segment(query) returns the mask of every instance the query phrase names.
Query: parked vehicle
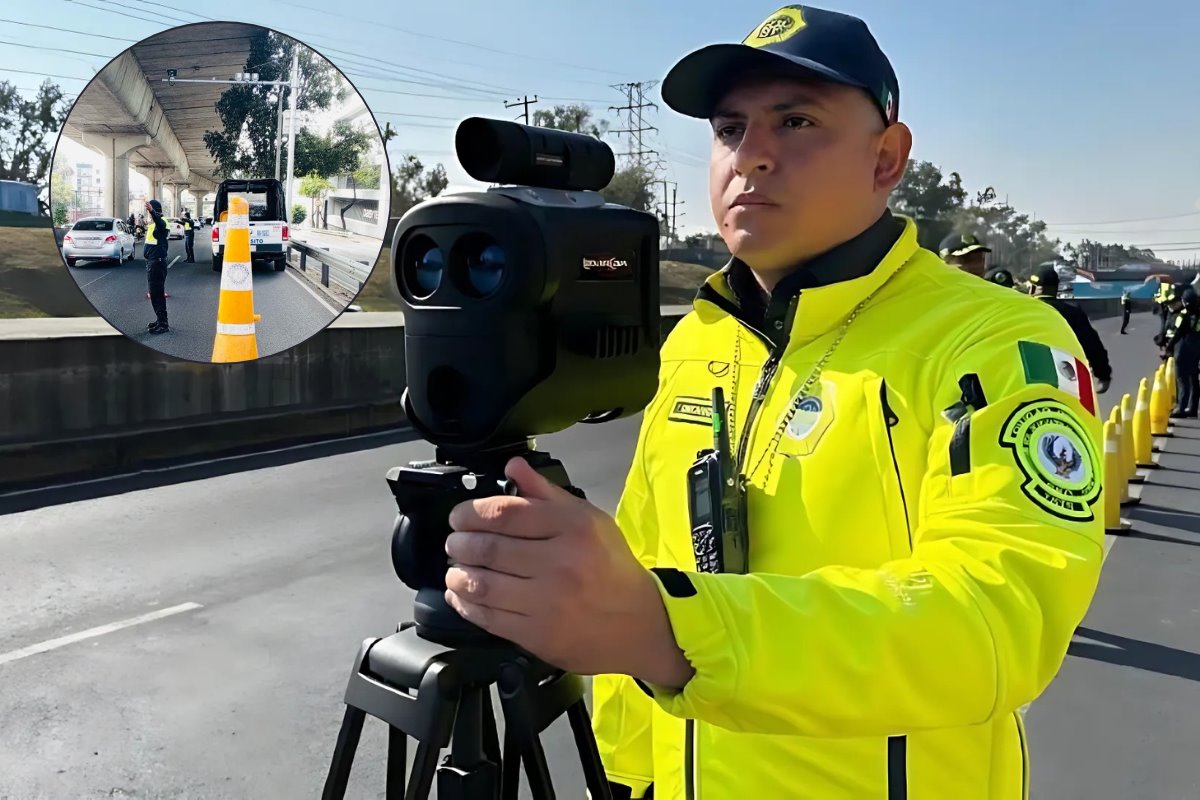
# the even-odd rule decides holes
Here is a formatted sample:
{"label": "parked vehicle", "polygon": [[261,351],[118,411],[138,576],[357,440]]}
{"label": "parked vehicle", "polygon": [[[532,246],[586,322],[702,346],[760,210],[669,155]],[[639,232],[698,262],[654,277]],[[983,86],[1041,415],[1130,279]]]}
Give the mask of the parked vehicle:
{"label": "parked vehicle", "polygon": [[289,235],[288,226],[286,221],[284,188],[281,181],[269,178],[259,179],[232,179],[224,181],[218,186],[214,208],[215,221],[212,226],[211,239],[214,271],[221,271],[224,259],[226,219],[230,195],[244,196],[249,206],[251,264],[271,264],[276,272],[285,270]]}
{"label": "parked vehicle", "polygon": [[119,265],[128,259],[132,259],[135,251],[135,236],[128,230],[125,220],[109,217],[85,217],[76,221],[64,235],[61,248],[62,255],[69,266],[74,267],[80,261],[95,262],[114,261]]}

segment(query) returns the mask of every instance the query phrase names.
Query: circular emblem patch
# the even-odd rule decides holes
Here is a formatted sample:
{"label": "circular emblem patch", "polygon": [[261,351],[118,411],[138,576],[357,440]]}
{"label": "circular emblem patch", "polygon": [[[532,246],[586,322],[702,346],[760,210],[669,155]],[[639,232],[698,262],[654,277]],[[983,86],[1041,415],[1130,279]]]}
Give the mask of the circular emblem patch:
{"label": "circular emblem patch", "polygon": [[1053,515],[1072,521],[1090,521],[1094,519],[1092,507],[1101,494],[1101,482],[1096,467],[1098,460],[1094,447],[1082,425],[1064,404],[1051,400],[1040,400],[1021,405],[1010,417],[1002,430],[1000,444],[1013,452],[1016,462],[1026,479],[1022,487],[1024,493],[1040,507]]}
{"label": "circular emblem patch", "polygon": [[237,285],[245,284],[249,280],[250,274],[250,269],[248,265],[243,263],[235,263],[226,266],[228,273],[231,282]]}
{"label": "circular emblem patch", "polygon": [[820,419],[823,405],[819,397],[806,396],[797,403],[795,411],[788,424],[786,431],[787,435],[796,440],[801,440],[808,436],[816,426]]}

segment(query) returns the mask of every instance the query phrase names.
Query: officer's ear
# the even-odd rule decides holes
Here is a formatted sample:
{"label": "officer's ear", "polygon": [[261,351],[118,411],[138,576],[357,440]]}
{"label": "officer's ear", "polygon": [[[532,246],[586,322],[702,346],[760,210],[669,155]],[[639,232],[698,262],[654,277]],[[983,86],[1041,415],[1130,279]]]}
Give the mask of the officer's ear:
{"label": "officer's ear", "polygon": [[900,182],[908,164],[913,142],[912,131],[903,123],[897,122],[886,127],[878,135],[876,147],[875,187],[877,191],[890,194]]}

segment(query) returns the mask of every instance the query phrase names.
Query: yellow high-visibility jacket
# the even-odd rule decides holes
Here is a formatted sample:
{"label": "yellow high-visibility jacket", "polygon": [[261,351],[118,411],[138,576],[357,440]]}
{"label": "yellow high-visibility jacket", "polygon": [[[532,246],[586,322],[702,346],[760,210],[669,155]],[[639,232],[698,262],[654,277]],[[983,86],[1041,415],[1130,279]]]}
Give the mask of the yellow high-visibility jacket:
{"label": "yellow high-visibility jacket", "polygon": [[[642,564],[653,569],[678,644],[696,671],[682,691],[640,685],[626,676],[596,676],[593,726],[609,778],[641,796],[652,783],[656,800],[812,798],[822,800],[1020,800],[1028,796],[1029,757],[1020,709],[1040,695],[1054,677],[1097,586],[1103,553],[1101,425],[1083,352],[1068,326],[1052,308],[950,267],[917,244],[915,224],[906,218],[898,240],[870,274],[803,291],[782,321],[789,337],[783,351],[735,317],[736,300],[723,271],[715,274],[663,346],[659,388],[645,414],[616,519]],[[731,409],[733,443],[746,425],[755,384],[765,370],[769,378],[742,468],[747,480],[750,575],[696,573],[684,478],[698,451],[711,446],[711,389],[721,385]],[[853,307],[887,281],[850,327],[809,397],[795,395]]]}

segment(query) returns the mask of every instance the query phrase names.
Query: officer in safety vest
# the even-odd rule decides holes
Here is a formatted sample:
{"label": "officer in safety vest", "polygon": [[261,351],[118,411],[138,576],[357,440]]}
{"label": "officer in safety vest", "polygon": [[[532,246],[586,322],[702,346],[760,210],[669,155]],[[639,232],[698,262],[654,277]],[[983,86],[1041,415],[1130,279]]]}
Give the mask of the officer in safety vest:
{"label": "officer in safety vest", "polygon": [[190,215],[190,211],[184,209],[182,220],[184,231],[184,238],[186,251],[186,257],[183,263],[195,263],[194,252],[194,222]]}
{"label": "officer in safety vest", "polygon": [[[1089,372],[1072,331],[1052,308],[954,269],[918,244],[915,222],[887,211],[911,153],[911,131],[898,120],[899,87],[891,65],[861,19],[805,6],[786,6],[770,16],[741,42],[708,46],[683,58],[662,82],[663,99],[676,111],[712,123],[710,194],[715,221],[734,258],[708,280],[663,347],[658,392],[645,411],[615,518],[543,479],[521,458],[506,465],[519,494],[460,503],[449,515],[447,601],[465,618],[566,670],[595,676],[593,724],[614,795],[661,800],[775,798],[1016,800],[1027,795],[1030,753],[1019,709],[1039,696],[1055,675],[1096,588],[1103,555],[1100,422]],[[723,530],[715,546],[706,485],[737,506],[715,516]],[[726,425],[733,452],[697,457],[714,442],[716,425]],[[712,397],[719,388],[725,401],[701,414],[695,398]],[[692,465],[716,482],[696,484]]]}
{"label": "officer in safety vest", "polygon": [[1172,305],[1173,316],[1165,335],[1164,355],[1175,357],[1177,382],[1177,405],[1171,414],[1171,418],[1197,418],[1197,411],[1200,406],[1200,298],[1194,289],[1189,286],[1181,290],[1177,299]]}
{"label": "officer in safety vest", "polygon": [[162,215],[161,201],[152,198],[144,206],[150,216],[143,247],[143,256],[146,261],[147,282],[151,303],[156,315],[156,320],[147,326],[148,333],[161,334],[169,331],[165,291],[165,283],[167,275],[168,235],[168,226]]}

